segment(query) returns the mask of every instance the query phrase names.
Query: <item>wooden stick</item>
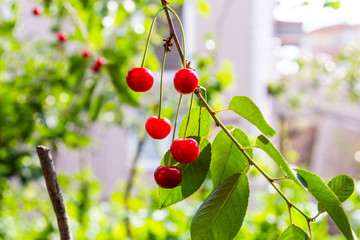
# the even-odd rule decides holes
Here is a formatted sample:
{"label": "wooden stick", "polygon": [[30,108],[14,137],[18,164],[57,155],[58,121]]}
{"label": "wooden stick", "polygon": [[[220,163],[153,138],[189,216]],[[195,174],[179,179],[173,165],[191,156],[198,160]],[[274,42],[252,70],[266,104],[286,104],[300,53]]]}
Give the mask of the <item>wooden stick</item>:
{"label": "wooden stick", "polygon": [[37,146],[36,151],[40,160],[41,166],[49,195],[53,206],[53,209],[56,215],[59,229],[60,235],[61,240],[73,240],[70,224],[69,217],[65,205],[63,198],[57,179],[55,168],[53,162],[52,156],[49,148],[42,146]]}

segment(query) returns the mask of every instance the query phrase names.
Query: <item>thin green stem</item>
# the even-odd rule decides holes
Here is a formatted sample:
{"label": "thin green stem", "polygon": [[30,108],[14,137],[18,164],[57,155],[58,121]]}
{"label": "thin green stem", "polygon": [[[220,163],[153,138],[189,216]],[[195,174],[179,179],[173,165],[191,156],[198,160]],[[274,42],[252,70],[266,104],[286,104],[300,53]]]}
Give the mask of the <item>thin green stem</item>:
{"label": "thin green stem", "polygon": [[281,180],[290,179],[286,176],[282,177],[273,178],[270,180],[274,181]]}
{"label": "thin green stem", "polygon": [[315,220],[319,215],[320,217],[321,212],[318,212],[316,216],[312,218],[312,221],[316,221]]}
{"label": "thin green stem", "polygon": [[195,91],[195,93],[200,101],[211,115],[217,126],[220,126],[222,129],[224,131],[237,147],[242,152],[249,162],[252,165],[265,177],[272,186],[281,196],[287,203],[287,204],[291,206],[295,209],[307,219],[305,220],[312,221],[312,218],[307,215],[290,201],[284,194],[274,183],[269,175],[262,169],[260,167],[249,155],[243,148],[241,145],[235,138],[231,133],[219,119],[211,108],[202,96],[201,93],[199,86]]}
{"label": "thin green stem", "polygon": [[188,117],[187,122],[185,127],[184,136],[183,138],[186,139],[187,129],[188,129],[188,125],[190,121],[191,112],[193,103],[194,93],[192,93],[191,98],[190,104]]}
{"label": "thin green stem", "polygon": [[172,143],[175,139],[175,135],[177,123],[179,112],[182,98],[183,94],[180,94],[179,100],[177,108],[176,116],[175,118],[174,129],[172,139]]}
{"label": "thin green stem", "polygon": [[144,53],[142,60],[141,67],[144,67],[145,63],[146,56],[148,51],[149,46],[151,37],[153,30],[157,17],[160,13],[160,12],[164,10],[164,7],[162,7],[156,14],[153,19],[147,39],[146,45]]}
{"label": "thin green stem", "polygon": [[[175,120],[173,131],[172,142],[174,142],[175,138],[176,129],[177,125],[177,122],[179,114],[181,102],[183,94],[180,94],[179,100],[178,103],[176,115]],[[170,166],[171,164],[171,154],[169,154],[169,157],[167,162],[167,166]]]}
{"label": "thin green stem", "polygon": [[169,10],[176,18],[179,24],[181,30],[183,46],[183,65],[185,69],[186,67],[186,55],[185,40],[185,36],[183,27],[180,19],[174,10],[168,6],[164,7]]}
{"label": "thin green stem", "polygon": [[292,220],[291,207],[288,203],[287,207],[288,205],[288,209],[290,221],[290,225],[292,225],[293,221],[292,223]]}
{"label": "thin green stem", "polygon": [[162,99],[163,89],[163,76],[165,63],[166,55],[167,52],[165,48],[164,49],[162,64],[161,73],[160,90],[160,96],[159,105],[158,118],[162,117],[161,116]]}

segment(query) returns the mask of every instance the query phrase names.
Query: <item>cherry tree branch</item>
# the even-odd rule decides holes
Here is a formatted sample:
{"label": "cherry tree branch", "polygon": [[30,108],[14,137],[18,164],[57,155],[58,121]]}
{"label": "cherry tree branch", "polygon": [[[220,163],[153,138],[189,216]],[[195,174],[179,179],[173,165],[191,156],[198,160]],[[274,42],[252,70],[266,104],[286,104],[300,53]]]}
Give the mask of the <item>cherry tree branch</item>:
{"label": "cherry tree branch", "polygon": [[55,169],[50,149],[47,147],[41,146],[37,146],[36,151],[40,160],[41,166],[43,173],[48,192],[53,206],[53,209],[56,215],[61,240],[73,240],[68,213],[67,212],[62,194],[58,183]]}
{"label": "cherry tree branch", "polygon": [[[198,86],[194,93],[205,108],[208,111],[215,122],[216,126],[222,127],[222,129],[234,143],[244,155],[247,159],[250,165],[253,165],[268,181],[272,186],[280,195],[290,207],[292,207],[298,211],[302,215],[303,215],[308,222],[313,221],[313,219],[306,214],[301,210],[287,198],[283,192],[275,185],[273,179],[262,169],[260,167],[247,153],[237,140],[233,137],[229,131],[216,115],[216,114],[211,108],[205,99],[201,96],[201,88],[202,87]],[[173,38],[177,47],[180,57],[183,58],[183,53],[181,47],[177,38],[176,33]],[[170,17],[167,17],[169,29],[170,29],[170,33],[175,32],[172,20]],[[168,14],[168,10],[165,4],[164,7],[164,1],[162,1],[164,8],[166,14]]]}

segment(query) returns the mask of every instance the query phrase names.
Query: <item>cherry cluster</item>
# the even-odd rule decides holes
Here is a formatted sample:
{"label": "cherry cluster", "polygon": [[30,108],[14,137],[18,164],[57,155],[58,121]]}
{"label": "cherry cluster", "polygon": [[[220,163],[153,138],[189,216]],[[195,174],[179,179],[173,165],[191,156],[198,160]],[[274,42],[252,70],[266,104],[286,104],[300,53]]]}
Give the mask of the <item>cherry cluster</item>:
{"label": "cherry cluster", "polygon": [[[173,140],[170,149],[170,153],[174,160],[180,163],[187,164],[196,160],[199,154],[199,146],[196,140],[186,137]],[[126,77],[126,81],[129,88],[136,92],[146,92],[152,88],[154,81],[154,75],[150,70],[143,67],[139,67],[137,68],[133,68],[129,70]],[[182,174],[180,169],[175,166],[170,166],[170,160],[167,166],[160,166],[155,170],[154,175],[155,180],[158,185],[163,188],[173,188],[179,185],[182,179]],[[183,68],[177,71],[174,78],[174,88],[181,94],[192,94],[198,85],[198,77],[195,71]],[[159,112],[159,116],[153,116],[149,117],[145,124],[145,128],[148,134],[155,139],[163,139],[169,135],[172,129],[171,122],[165,118],[161,118]]]}
{"label": "cherry cluster", "polygon": [[[98,73],[101,69],[106,63],[106,59],[102,57],[97,57],[99,58],[96,58],[92,66],[91,65],[91,69],[94,73]],[[57,41],[60,43],[65,43],[69,38],[69,37],[68,33],[64,32],[58,32],[57,35]],[[41,6],[37,6],[33,8],[32,12],[34,16],[40,16],[43,14],[44,10]],[[87,59],[91,57],[91,50],[87,48],[81,52],[81,56],[85,59]],[[44,0],[45,2],[49,2],[51,0]]]}

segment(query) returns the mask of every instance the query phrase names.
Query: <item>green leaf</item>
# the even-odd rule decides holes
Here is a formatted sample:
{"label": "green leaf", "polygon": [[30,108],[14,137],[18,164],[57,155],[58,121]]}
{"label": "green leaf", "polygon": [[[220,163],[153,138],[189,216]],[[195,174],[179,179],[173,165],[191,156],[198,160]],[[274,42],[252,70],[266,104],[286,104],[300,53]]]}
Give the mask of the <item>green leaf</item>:
{"label": "green leaf", "polygon": [[191,224],[191,239],[194,240],[219,240],[217,239],[226,240],[230,240],[235,237],[242,225],[247,209],[249,197],[249,183],[246,175],[244,172],[235,174],[230,177],[217,187],[213,191],[202,204],[195,214],[195,215]]}
{"label": "green leaf", "polygon": [[[211,117],[209,113],[205,108],[195,107],[193,107],[191,112],[190,119],[187,132],[187,136],[205,136],[209,133],[211,125]],[[184,136],[186,123],[187,121],[189,112],[188,112],[181,122],[179,129],[178,138],[183,138]],[[199,130],[199,125],[200,127],[200,133]]]}
{"label": "green leaf", "polygon": [[325,183],[320,177],[315,174],[305,170],[299,169],[295,169],[295,170],[306,184],[308,190],[315,198],[325,209],[334,221],[344,235],[348,240],[354,240],[350,226],[349,221],[344,211],[338,198],[335,194]]}
{"label": "green leaf", "polygon": [[[354,181],[352,178],[346,175],[339,175],[334,178],[327,184],[330,189],[334,192],[341,202],[343,202],[351,196],[354,191],[355,186]],[[320,204],[318,206],[318,210],[320,213],[325,212],[325,211],[324,207]]]}
{"label": "green leaf", "polygon": [[257,137],[256,142],[256,147],[257,147],[261,149],[270,156],[279,167],[286,173],[288,177],[294,181],[299,185],[302,186],[302,185],[293,172],[293,171],[289,166],[287,162],[279,151],[264,135],[261,135]]}
{"label": "green leaf", "polygon": [[302,230],[302,229],[297,226],[293,224],[289,226],[288,226],[284,232],[282,233],[278,239],[279,240],[310,240],[310,238],[307,234],[307,233]]}
{"label": "green leaf", "polygon": [[[176,203],[190,196],[199,189],[205,178],[207,174],[210,165],[211,155],[211,145],[208,140],[201,140],[203,141],[200,146],[200,153],[197,159],[193,162],[189,164],[184,164],[176,162],[171,156],[170,151],[167,152],[163,158],[162,165],[166,164],[170,156],[171,166],[177,166],[182,172],[182,180],[179,186],[175,188],[171,189],[167,189],[159,188],[159,204],[160,208],[164,208]],[[199,142],[199,137],[191,137],[193,138]]]}
{"label": "green leaf", "polygon": [[338,9],[339,8],[341,4],[340,1],[328,1],[324,3],[324,7],[330,7],[334,9]]}
{"label": "green leaf", "polygon": [[245,96],[236,96],[234,97],[233,97],[229,104],[229,105],[228,109],[233,111],[247,120],[254,125],[266,136],[270,138],[274,136],[276,132],[265,120],[260,110],[259,109],[251,99]]}
{"label": "green leaf", "polygon": [[[233,142],[222,129],[217,135],[214,140],[212,146],[212,158],[210,168],[213,181],[214,187],[216,187],[229,177],[236,173],[242,172],[249,164],[247,159],[243,153],[237,147]],[[232,136],[243,146],[250,146],[249,140],[246,134],[239,129],[230,126],[226,127],[230,130]],[[252,159],[253,156],[253,150],[248,148],[247,152]]]}

